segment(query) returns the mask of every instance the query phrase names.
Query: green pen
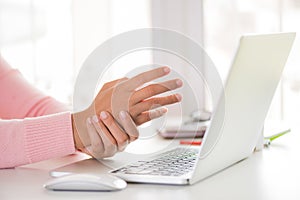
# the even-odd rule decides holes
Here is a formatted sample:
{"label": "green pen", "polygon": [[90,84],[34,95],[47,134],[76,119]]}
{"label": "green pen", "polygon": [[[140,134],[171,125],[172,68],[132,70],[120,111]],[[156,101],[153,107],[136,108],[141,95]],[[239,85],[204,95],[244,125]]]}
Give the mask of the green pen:
{"label": "green pen", "polygon": [[292,130],[290,129],[283,131],[279,133],[266,137],[264,137],[264,146],[267,147],[271,144],[272,141],[290,132]]}

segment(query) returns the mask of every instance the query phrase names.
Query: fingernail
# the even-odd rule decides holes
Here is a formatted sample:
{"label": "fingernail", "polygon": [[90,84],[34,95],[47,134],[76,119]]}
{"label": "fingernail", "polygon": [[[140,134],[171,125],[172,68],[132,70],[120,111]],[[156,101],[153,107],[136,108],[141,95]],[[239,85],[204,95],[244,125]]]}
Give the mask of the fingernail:
{"label": "fingernail", "polygon": [[180,101],[182,100],[182,96],[179,94],[175,94],[175,95],[179,102]]}
{"label": "fingernail", "polygon": [[125,111],[120,111],[119,115],[122,120],[125,120],[126,119],[126,115]]}
{"label": "fingernail", "polygon": [[97,116],[95,114],[92,118],[94,122],[99,122],[99,120]]}
{"label": "fingernail", "polygon": [[164,69],[163,69],[165,73],[169,73],[170,72],[170,68],[168,67],[164,67]]}
{"label": "fingernail", "polygon": [[179,87],[183,85],[183,84],[182,80],[178,79],[176,81],[177,86],[179,86]]}
{"label": "fingernail", "polygon": [[106,112],[104,111],[103,110],[100,114],[101,119],[105,120],[106,118],[107,120],[108,116]]}
{"label": "fingernail", "polygon": [[168,109],[164,107],[160,109],[160,112],[163,114],[167,113]]}

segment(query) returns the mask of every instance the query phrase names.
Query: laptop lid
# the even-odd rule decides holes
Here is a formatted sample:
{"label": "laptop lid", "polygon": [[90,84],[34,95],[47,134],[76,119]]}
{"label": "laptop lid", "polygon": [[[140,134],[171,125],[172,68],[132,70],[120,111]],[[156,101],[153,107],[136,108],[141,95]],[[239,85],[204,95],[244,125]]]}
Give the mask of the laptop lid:
{"label": "laptop lid", "polygon": [[238,49],[226,82],[224,88],[224,93],[220,95],[219,103],[212,118],[211,124],[203,139],[203,144],[197,166],[191,179],[190,182],[193,183],[213,174],[251,155],[254,149],[262,130],[267,113],[289,54],[295,37],[295,33],[280,33],[276,34],[254,35],[241,36],[240,43]]}

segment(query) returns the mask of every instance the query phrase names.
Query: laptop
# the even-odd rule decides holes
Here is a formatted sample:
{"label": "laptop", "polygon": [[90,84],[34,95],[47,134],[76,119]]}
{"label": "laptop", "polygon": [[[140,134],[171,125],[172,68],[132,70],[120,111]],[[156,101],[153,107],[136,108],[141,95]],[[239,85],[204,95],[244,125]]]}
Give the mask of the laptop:
{"label": "laptop", "polygon": [[219,102],[215,109],[211,119],[210,125],[207,129],[202,141],[202,145],[197,147],[188,146],[186,147],[179,146],[155,156],[144,158],[111,171],[110,173],[123,179],[128,182],[185,185],[193,184],[204,179],[249,157],[253,152],[258,140],[262,134],[262,130],[267,113],[292,46],[295,37],[295,33],[277,33],[275,34],[251,35],[245,35],[240,38],[240,43],[224,86],[224,90],[220,97]]}

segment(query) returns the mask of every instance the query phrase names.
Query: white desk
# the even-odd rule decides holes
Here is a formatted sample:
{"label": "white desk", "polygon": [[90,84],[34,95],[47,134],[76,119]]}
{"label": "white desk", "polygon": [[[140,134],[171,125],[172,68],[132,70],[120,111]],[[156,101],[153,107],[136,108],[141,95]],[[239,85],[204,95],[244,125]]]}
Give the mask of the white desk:
{"label": "white desk", "polygon": [[[265,200],[300,199],[300,137],[298,129],[292,127],[292,132],[273,143],[270,148],[254,154],[249,158],[203,181],[191,186],[175,186],[140,184],[128,184],[128,187],[124,190],[116,192],[55,192],[46,190],[41,186],[50,178],[48,170],[29,169],[21,168],[16,169],[0,170],[0,200],[38,199],[40,200],[53,199],[57,200],[62,199],[78,200],[89,199],[111,199],[115,200],[122,199],[139,200],[170,199],[174,200],[193,199],[208,199],[212,200],[217,199],[258,200],[260,199]],[[88,160],[72,166],[70,170],[88,171],[98,169],[100,173],[109,169],[95,161]],[[54,161],[47,161],[41,168],[54,167]],[[68,158],[64,160],[78,158],[79,155]]]}

